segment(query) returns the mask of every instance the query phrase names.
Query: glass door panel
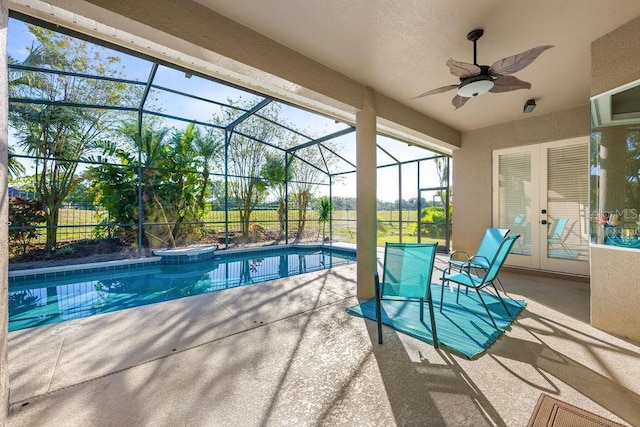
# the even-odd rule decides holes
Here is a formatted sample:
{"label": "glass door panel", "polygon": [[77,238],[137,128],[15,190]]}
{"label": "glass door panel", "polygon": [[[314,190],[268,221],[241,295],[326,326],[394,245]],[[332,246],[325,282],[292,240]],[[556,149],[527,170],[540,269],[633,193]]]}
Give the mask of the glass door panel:
{"label": "glass door panel", "polygon": [[545,243],[540,267],[546,270],[560,271],[588,275],[589,247],[589,151],[588,141],[575,141],[571,143],[561,142],[549,144],[542,147],[542,163],[546,163],[546,175],[541,183],[543,189],[541,202],[546,208],[546,226],[541,231],[540,241]]}
{"label": "glass door panel", "polygon": [[494,226],[511,229],[511,234],[521,234],[508,259],[508,264],[529,268],[588,275],[589,269],[588,235],[589,231],[588,191],[589,171],[588,139],[584,138],[495,151],[493,157],[494,179]]}
{"label": "glass door panel", "polygon": [[538,151],[533,147],[519,148],[496,151],[493,156],[494,180],[494,209],[494,226],[509,229],[511,234],[519,234],[520,238],[516,242],[506,263],[517,266],[531,268],[538,268],[539,262],[539,242],[538,219],[539,202],[538,191]]}

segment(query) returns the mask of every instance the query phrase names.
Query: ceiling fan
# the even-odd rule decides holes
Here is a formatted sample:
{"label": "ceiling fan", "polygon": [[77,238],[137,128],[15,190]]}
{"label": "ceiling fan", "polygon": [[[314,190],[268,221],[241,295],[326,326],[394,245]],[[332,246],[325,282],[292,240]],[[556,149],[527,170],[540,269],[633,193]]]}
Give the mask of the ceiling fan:
{"label": "ceiling fan", "polygon": [[482,29],[476,29],[468,33],[467,39],[474,43],[474,63],[472,64],[457,61],[451,58],[446,63],[453,75],[460,78],[460,84],[453,84],[428,91],[411,99],[415,99],[444,92],[457,88],[457,94],[452,100],[455,109],[462,107],[468,99],[487,92],[498,93],[531,88],[531,84],[510,75],[523,69],[536,59],[540,54],[555,46],[551,45],[538,46],[519,54],[500,59],[490,66],[478,65],[476,57],[477,51],[476,43],[482,36],[484,32]]}

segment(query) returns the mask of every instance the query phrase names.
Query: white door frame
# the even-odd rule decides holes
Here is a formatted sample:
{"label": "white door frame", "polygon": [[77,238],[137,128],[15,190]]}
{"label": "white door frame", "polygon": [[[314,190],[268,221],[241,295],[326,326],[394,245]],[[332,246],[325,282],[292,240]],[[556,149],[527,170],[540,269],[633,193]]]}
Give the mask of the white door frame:
{"label": "white door frame", "polygon": [[[548,257],[547,242],[550,224],[542,225],[542,221],[547,221],[547,215],[541,212],[547,209],[547,157],[549,148],[553,148],[578,144],[589,144],[589,136],[584,137],[575,138],[532,145],[514,147],[492,151],[492,160],[493,210],[492,214],[494,227],[498,227],[500,223],[499,198],[499,156],[504,155],[527,152],[531,155],[531,181],[529,190],[531,194],[529,218],[531,223],[530,244],[530,254],[522,254],[512,253],[507,260],[508,265],[532,269],[558,272],[589,276],[589,262],[584,260],[578,260]],[[588,186],[589,178],[587,174],[584,178]]]}

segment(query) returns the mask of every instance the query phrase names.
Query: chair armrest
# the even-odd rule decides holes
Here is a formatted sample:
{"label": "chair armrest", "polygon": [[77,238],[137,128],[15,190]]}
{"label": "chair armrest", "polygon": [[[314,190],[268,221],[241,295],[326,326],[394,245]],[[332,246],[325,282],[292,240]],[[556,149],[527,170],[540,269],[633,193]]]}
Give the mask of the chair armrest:
{"label": "chair armrest", "polygon": [[490,260],[486,257],[478,255],[477,255],[470,258],[469,263],[470,266],[477,265],[485,269],[489,268],[491,264],[491,260]]}
{"label": "chair armrest", "polygon": [[451,251],[450,257],[448,261],[449,266],[450,266],[454,265],[459,267],[459,266],[463,264],[468,263],[471,258],[467,252],[462,250],[456,250],[452,252]]}
{"label": "chair armrest", "polygon": [[[452,252],[448,261],[449,271],[452,267],[458,270],[462,271],[463,269],[468,270],[470,265],[471,258],[468,253],[462,250],[457,250]],[[455,259],[457,258],[464,258],[462,259]]]}
{"label": "chair armrest", "polygon": [[[450,255],[450,257],[449,262],[453,261],[464,262],[468,262],[471,258],[468,253],[462,250],[454,250]],[[461,256],[459,255],[464,255],[464,259],[456,259]]]}

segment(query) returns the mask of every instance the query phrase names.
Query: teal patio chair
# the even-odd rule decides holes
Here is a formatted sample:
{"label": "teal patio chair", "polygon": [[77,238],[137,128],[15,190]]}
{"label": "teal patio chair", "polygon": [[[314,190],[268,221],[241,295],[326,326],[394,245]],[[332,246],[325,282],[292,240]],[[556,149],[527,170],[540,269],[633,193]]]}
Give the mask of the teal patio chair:
{"label": "teal patio chair", "polygon": [[404,300],[419,303],[420,322],[424,322],[424,302],[428,304],[433,342],[433,347],[438,348],[438,343],[431,291],[431,279],[437,247],[437,243],[386,243],[385,248],[382,283],[380,282],[378,272],[374,273],[376,303],[376,314],[378,333],[378,343],[382,344],[382,334],[381,301],[386,299],[391,300]]}
{"label": "teal patio chair", "polygon": [[453,267],[449,267],[444,270],[442,280],[440,311],[442,312],[442,301],[445,284],[454,283],[458,285],[456,303],[459,303],[459,299],[460,285],[469,288],[473,288],[476,292],[494,326],[497,330],[497,326],[482,296],[480,291],[486,288],[493,287],[497,296],[502,304],[507,314],[511,316],[507,306],[497,290],[494,283],[497,279],[497,275],[507,258],[513,246],[519,235],[512,235],[506,237],[500,244],[483,277],[479,277],[464,269],[452,272]]}
{"label": "teal patio chair", "polygon": [[567,229],[568,219],[562,218],[557,218],[554,222],[550,232],[548,236],[548,247],[549,251],[556,251],[559,249],[555,249],[559,246],[566,254],[570,254],[572,251],[567,247],[566,241],[570,234],[572,229],[575,224],[575,220],[569,229]]}
{"label": "teal patio chair", "polygon": [[[485,272],[489,269],[490,265],[496,254],[500,245],[508,234],[510,229],[488,228],[485,232],[475,255],[471,256],[466,252],[461,250],[457,250],[452,252],[448,261],[449,267],[455,268],[461,271],[465,270],[469,272],[473,269],[476,276],[479,270]],[[506,293],[501,283],[497,278],[497,282],[501,289]]]}
{"label": "teal patio chair", "polygon": [[[448,262],[450,267],[455,267],[461,270],[470,268],[475,269],[481,269],[485,271],[488,269],[500,245],[509,232],[509,229],[487,228],[475,255],[471,256],[466,252],[461,250],[452,251]],[[463,255],[464,259],[455,259]]]}

